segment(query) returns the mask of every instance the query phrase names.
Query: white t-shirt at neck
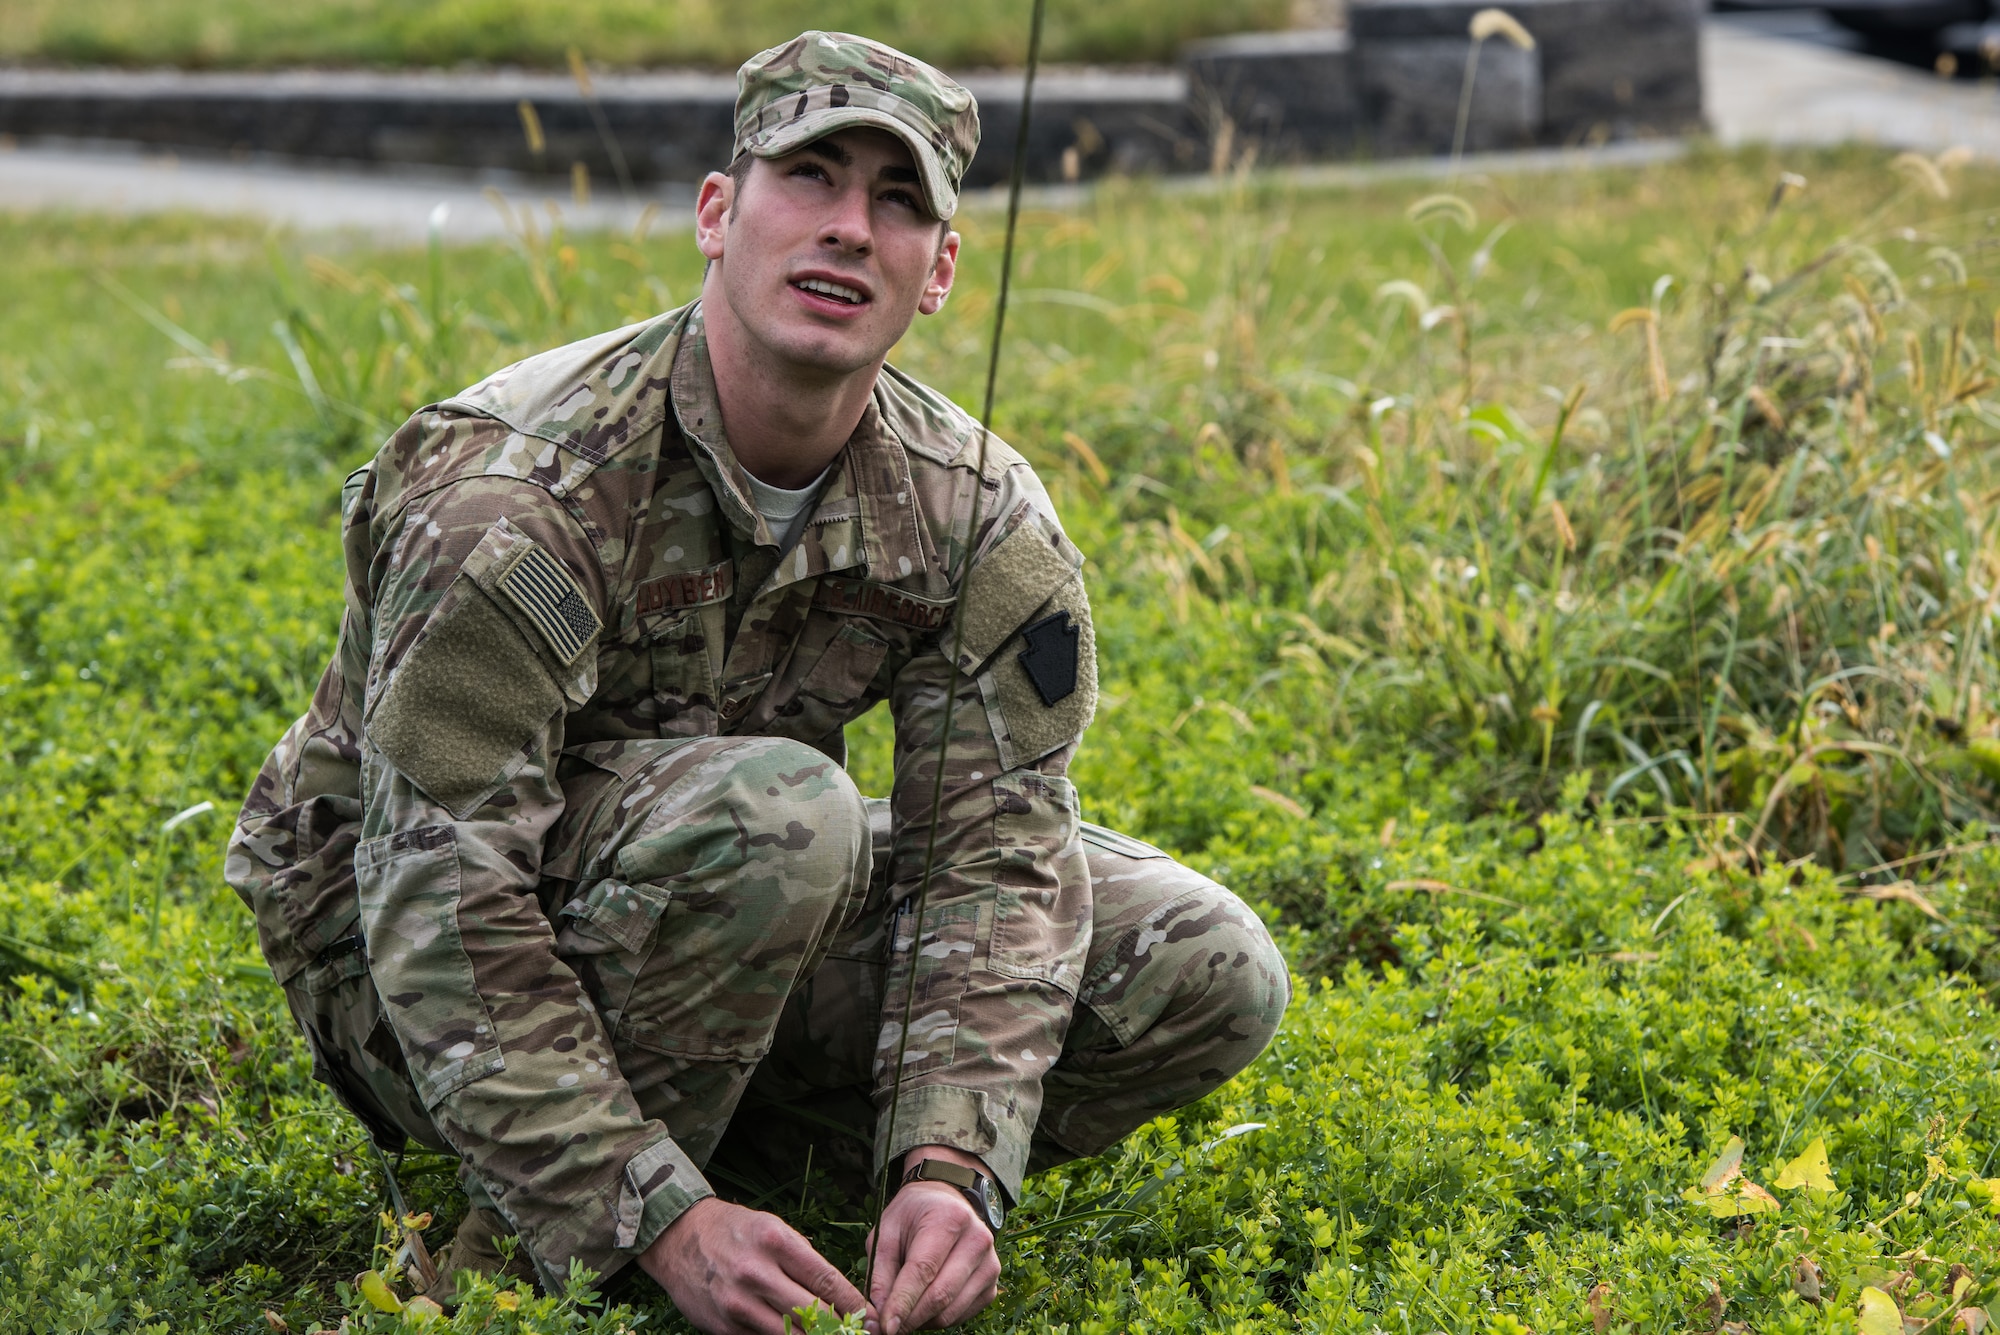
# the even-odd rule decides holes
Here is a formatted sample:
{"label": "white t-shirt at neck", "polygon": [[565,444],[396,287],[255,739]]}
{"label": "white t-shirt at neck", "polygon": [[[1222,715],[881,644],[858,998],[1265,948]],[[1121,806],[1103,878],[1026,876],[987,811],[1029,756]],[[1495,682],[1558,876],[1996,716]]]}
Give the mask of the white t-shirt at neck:
{"label": "white t-shirt at neck", "polygon": [[831,470],[830,466],[802,489],[788,490],[769,485],[745,470],[754,505],[769,527],[781,551],[789,550],[797,538],[814,500]]}

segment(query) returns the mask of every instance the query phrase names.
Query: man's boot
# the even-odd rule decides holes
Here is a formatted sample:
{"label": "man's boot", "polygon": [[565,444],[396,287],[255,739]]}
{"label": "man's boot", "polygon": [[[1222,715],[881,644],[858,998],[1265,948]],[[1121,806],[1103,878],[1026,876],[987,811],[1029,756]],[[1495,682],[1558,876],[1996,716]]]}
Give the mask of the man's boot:
{"label": "man's boot", "polygon": [[511,1260],[503,1258],[498,1243],[514,1236],[514,1229],[496,1210],[486,1206],[473,1206],[461,1223],[451,1243],[437,1258],[437,1279],[425,1295],[447,1308],[456,1302],[456,1275],[463,1270],[489,1277],[498,1283],[511,1278],[525,1281],[531,1285],[535,1282],[534,1270],[523,1250],[518,1245]]}

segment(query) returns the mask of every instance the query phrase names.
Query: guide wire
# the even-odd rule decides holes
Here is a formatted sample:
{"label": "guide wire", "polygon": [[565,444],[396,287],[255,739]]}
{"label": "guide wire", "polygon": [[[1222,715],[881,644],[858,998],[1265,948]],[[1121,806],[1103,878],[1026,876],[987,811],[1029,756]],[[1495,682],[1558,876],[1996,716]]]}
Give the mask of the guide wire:
{"label": "guide wire", "polygon": [[[915,997],[917,958],[921,947],[923,922],[934,873],[946,768],[960,680],[966,614],[965,595],[982,517],[985,475],[1005,319],[1008,303],[1033,104],[1033,95],[1041,48],[1046,0],[1034,0],[1020,114],[1010,167],[1007,213],[999,282],[984,390],[970,520],[967,531],[965,560],[954,602],[949,665],[924,861],[910,913],[910,956],[894,1061],[892,1090],[883,1144],[893,1146]],[[870,1231],[863,1294],[870,1302],[882,1221],[890,1196],[891,1160],[885,1155],[879,1174],[874,1226]],[[895,953],[901,931],[891,927],[891,956]]]}

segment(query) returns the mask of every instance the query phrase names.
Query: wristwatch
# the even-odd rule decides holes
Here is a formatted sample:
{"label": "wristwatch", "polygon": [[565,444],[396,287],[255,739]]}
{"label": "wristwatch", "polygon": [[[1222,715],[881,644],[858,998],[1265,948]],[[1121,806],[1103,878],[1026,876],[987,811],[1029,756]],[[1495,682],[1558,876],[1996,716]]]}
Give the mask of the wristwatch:
{"label": "wristwatch", "polygon": [[981,1219],[997,1237],[1004,1223],[1005,1211],[1002,1195],[992,1180],[975,1170],[938,1158],[924,1158],[906,1171],[902,1179],[902,1186],[917,1181],[937,1181],[953,1186],[971,1203]]}

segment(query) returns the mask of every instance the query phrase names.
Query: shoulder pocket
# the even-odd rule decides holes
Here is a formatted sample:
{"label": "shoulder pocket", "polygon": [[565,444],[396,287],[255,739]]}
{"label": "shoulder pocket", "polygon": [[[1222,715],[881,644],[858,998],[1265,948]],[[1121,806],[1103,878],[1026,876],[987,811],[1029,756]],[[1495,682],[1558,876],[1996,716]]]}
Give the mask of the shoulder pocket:
{"label": "shoulder pocket", "polygon": [[1098,696],[1098,674],[1091,612],[1080,575],[1074,575],[1034,612],[978,679],[1002,762],[1012,768],[1027,765],[1079,739],[1093,718]]}
{"label": "shoulder pocket", "polygon": [[519,770],[534,739],[567,702],[583,704],[596,689],[594,648],[602,626],[572,574],[551,554],[502,517],[484,534],[369,707],[365,730],[397,770],[457,818],[465,818]]}
{"label": "shoulder pocket", "polygon": [[1011,528],[974,566],[966,582],[961,668],[972,672],[999,650],[1051,597],[1072,580],[1078,580],[1083,557],[1050,518],[1025,504]]}
{"label": "shoulder pocket", "polygon": [[452,584],[381,693],[366,722],[366,732],[397,770],[457,818],[465,818],[518,771],[534,738],[564,706],[564,695],[552,674],[509,617],[473,579],[462,573]]}

